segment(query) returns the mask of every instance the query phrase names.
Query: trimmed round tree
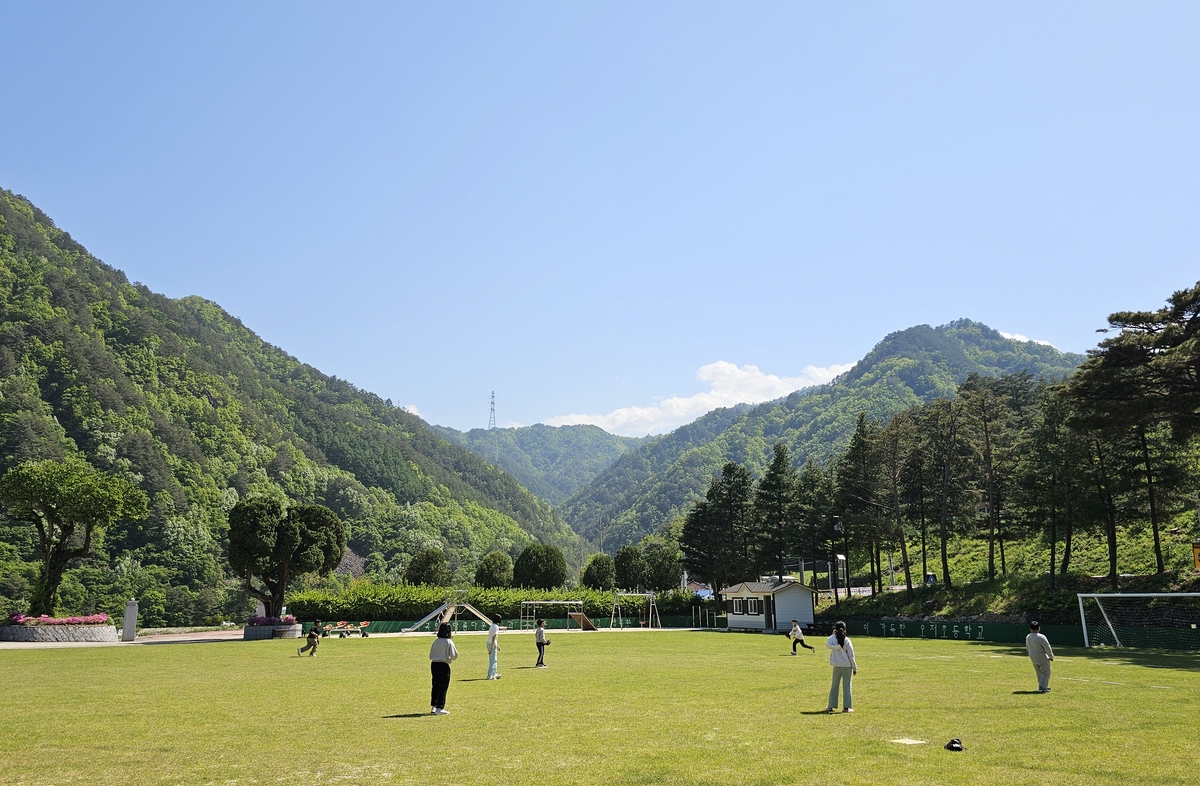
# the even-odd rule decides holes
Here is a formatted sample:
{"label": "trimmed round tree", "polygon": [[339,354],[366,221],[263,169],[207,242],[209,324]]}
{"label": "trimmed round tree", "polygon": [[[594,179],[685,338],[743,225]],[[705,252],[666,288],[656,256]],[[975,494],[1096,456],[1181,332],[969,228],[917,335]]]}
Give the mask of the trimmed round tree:
{"label": "trimmed round tree", "polygon": [[561,551],[553,545],[535,543],[526,547],[517,558],[513,568],[513,584],[518,587],[550,590],[562,586],[566,582],[567,568],[565,559]]}
{"label": "trimmed round tree", "polygon": [[71,561],[91,556],[93,544],[101,539],[105,529],[119,519],[142,520],[149,514],[147,496],[129,480],[100,471],[81,458],[72,457],[63,461],[51,460],[27,462],[9,470],[0,481],[0,503],[9,519],[30,525],[35,531],[41,565],[31,595],[29,616],[52,615],[56,612],[58,592],[64,572]]}
{"label": "trimmed round tree", "polygon": [[449,586],[454,578],[447,564],[447,559],[441,548],[427,547],[417,553],[410,562],[405,573],[405,579],[408,583],[416,585],[441,586]]}
{"label": "trimmed round tree", "polygon": [[613,559],[603,552],[599,552],[590,557],[581,576],[581,582],[585,587],[602,591],[612,591],[615,586],[615,565]]}
{"label": "trimmed round tree", "polygon": [[678,549],[673,543],[652,543],[647,545],[643,553],[645,568],[645,585],[648,589],[658,592],[680,588],[683,571]]}
{"label": "trimmed round tree", "polygon": [[639,590],[645,585],[646,565],[645,558],[640,548],[635,545],[626,545],[617,550],[615,557],[615,579],[617,587],[624,590],[635,591]]}
{"label": "trimmed round tree", "polygon": [[484,588],[507,588],[512,586],[514,569],[513,561],[509,555],[500,551],[492,551],[483,557],[478,564],[475,576],[475,585]]}
{"label": "trimmed round tree", "polygon": [[269,617],[280,617],[288,584],[296,575],[313,572],[326,576],[338,566],[345,552],[347,533],[345,525],[332,510],[320,505],[293,505],[285,510],[281,501],[272,498],[255,497],[239,501],[229,513],[229,562],[234,571],[244,577],[247,594],[261,601]]}

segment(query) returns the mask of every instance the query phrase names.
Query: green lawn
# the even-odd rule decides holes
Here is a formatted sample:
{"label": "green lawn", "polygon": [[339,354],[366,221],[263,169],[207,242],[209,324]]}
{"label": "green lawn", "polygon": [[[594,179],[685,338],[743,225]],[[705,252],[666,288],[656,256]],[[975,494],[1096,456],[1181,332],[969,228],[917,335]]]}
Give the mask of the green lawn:
{"label": "green lawn", "polygon": [[[296,658],[294,641],[0,651],[0,749],[5,750],[0,782],[34,784],[157,783],[684,784],[1054,784],[1195,784],[1200,770],[1197,721],[1200,716],[1200,656],[1061,650],[1050,695],[1035,695],[1035,676],[1022,650],[994,644],[859,637],[854,714],[823,715],[830,671],[824,651],[790,657],[784,637],[706,632],[556,634],[547,656],[550,669],[532,670],[535,653],[531,635],[502,636],[501,681],[487,683],[483,636],[461,636],[445,717],[429,717],[428,638],[325,639],[316,658]],[[962,738],[967,751],[952,754],[941,747],[951,737]],[[888,740],[908,737],[930,742],[907,747]]]}

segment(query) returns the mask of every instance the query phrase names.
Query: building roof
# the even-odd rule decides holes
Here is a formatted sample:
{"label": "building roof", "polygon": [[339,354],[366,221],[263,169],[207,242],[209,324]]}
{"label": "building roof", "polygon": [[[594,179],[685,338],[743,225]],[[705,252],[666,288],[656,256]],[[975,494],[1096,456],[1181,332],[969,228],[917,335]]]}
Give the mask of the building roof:
{"label": "building roof", "polygon": [[722,593],[724,595],[733,594],[744,590],[749,593],[764,595],[773,595],[792,587],[797,587],[809,592],[815,592],[812,589],[798,582],[786,580],[771,582],[743,582],[725,589]]}

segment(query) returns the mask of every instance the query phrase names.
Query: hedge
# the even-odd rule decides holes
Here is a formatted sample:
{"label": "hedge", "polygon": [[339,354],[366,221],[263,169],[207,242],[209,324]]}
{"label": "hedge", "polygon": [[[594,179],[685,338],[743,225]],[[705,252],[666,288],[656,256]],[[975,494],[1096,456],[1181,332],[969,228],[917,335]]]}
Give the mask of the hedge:
{"label": "hedge", "polygon": [[[376,620],[419,620],[445,602],[448,589],[425,586],[376,583],[369,580],[357,580],[343,590],[304,590],[289,594],[287,601],[288,612],[303,621],[347,619],[359,621]],[[519,618],[522,600],[582,600],[588,617],[607,617],[613,608],[614,593],[581,588],[572,590],[492,589],[474,587],[469,589],[467,601],[486,615],[498,613],[505,619]],[[711,602],[706,602],[686,592],[676,590],[656,595],[656,603],[660,616],[690,616],[692,606],[711,607]],[[538,609],[541,616],[549,618],[566,618],[567,606]],[[637,615],[639,598],[622,598],[625,616]]]}

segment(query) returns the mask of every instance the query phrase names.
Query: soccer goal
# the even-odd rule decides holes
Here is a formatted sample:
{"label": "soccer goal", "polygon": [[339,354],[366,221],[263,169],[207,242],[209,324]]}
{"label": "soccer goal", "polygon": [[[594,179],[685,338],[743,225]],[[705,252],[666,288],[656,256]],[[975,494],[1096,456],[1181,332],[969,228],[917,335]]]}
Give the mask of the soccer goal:
{"label": "soccer goal", "polygon": [[1107,646],[1191,650],[1200,649],[1200,593],[1112,593],[1108,594],[1078,594],[1079,607],[1085,647]]}

